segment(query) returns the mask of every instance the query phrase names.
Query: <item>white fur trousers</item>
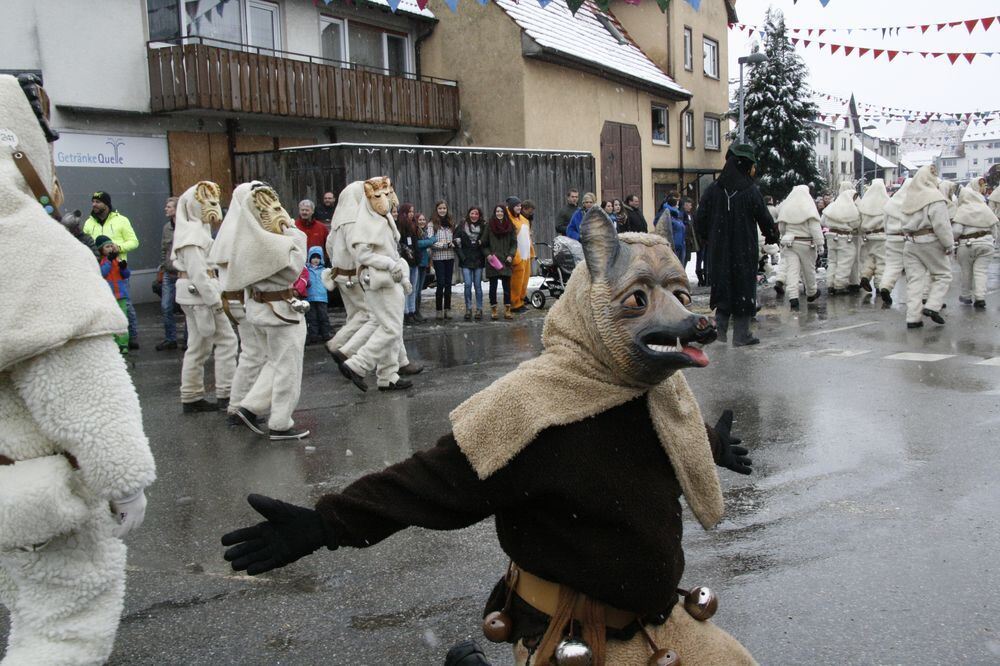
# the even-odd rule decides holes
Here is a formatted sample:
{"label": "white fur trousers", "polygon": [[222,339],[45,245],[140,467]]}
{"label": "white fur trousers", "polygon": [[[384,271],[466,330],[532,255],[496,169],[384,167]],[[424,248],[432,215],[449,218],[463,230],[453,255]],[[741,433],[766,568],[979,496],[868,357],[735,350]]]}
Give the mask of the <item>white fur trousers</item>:
{"label": "white fur trousers", "polygon": [[238,340],[227,317],[224,312],[216,312],[208,305],[182,305],[187,324],[187,347],[183,359],[181,375],[181,399],[183,403],[190,403],[203,399],[205,395],[204,366],[214,348],[215,390],[216,398],[229,398],[236,366],[238,347]]}
{"label": "white fur trousers", "polygon": [[394,284],[381,289],[370,289],[364,293],[370,318],[376,322],[376,328],[354,355],[348,360],[347,365],[354,371],[364,376],[375,370],[378,386],[387,386],[397,381],[399,377],[398,372],[402,343],[404,291],[401,285]]}
{"label": "white fur trousers", "polygon": [[297,406],[300,397],[306,327],[304,321],[291,325],[254,327],[263,339],[271,372],[262,369],[247,395],[240,401],[240,405],[256,414],[270,413],[267,426],[272,430],[281,431],[289,429],[294,425],[292,414]]}
{"label": "white fur trousers", "polygon": [[235,413],[252,386],[258,381],[262,382],[262,390],[273,382],[273,369],[268,362],[266,338],[260,333],[258,328],[252,324],[244,317],[241,321],[238,329],[240,338],[240,355],[232,383],[228,413]]}

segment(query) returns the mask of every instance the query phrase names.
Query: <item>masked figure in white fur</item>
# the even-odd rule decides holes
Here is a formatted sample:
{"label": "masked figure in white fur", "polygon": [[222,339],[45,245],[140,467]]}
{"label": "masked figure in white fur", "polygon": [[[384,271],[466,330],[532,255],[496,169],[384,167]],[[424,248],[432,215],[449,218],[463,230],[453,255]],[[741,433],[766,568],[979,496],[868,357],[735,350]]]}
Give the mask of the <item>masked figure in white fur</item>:
{"label": "masked figure in white fur", "polygon": [[797,308],[799,304],[799,279],[804,283],[807,302],[814,302],[818,297],[815,267],[818,248],[822,246],[824,240],[820,223],[820,215],[806,185],[797,185],[792,191],[780,207],[777,220],[781,237],[783,261],[786,265],[786,285],[790,308]]}
{"label": "masked figure in white fur", "polygon": [[1000,234],[1000,226],[997,215],[992,211],[984,200],[980,182],[974,181],[960,191],[958,204],[952,222],[952,230],[958,246],[956,255],[961,269],[961,283],[960,302],[973,305],[977,309],[986,309],[987,274]]}
{"label": "masked figure in white fur", "polygon": [[[327,349],[344,375],[363,391],[368,390],[363,376],[345,368],[344,363],[364,346],[379,327],[378,320],[369,312],[364,289],[359,279],[357,262],[349,244],[351,231],[361,215],[367,218],[372,214],[371,206],[367,204],[365,181],[355,181],[342,190],[338,199],[339,204],[331,221],[331,232],[328,236],[326,250],[333,266],[322,274],[327,290],[339,289],[347,317],[345,323],[326,344]],[[400,337],[396,362],[398,375],[413,375],[422,371],[423,367],[409,362],[405,347]],[[393,202],[395,195],[394,191],[391,196]]]}
{"label": "masked figure in white fur", "polygon": [[[228,407],[231,386],[237,362],[238,340],[225,310],[221,285],[209,260],[209,253],[213,243],[212,230],[222,223],[219,186],[215,182],[201,181],[184,192],[177,202],[171,259],[179,271],[176,300],[185,313],[188,339],[181,372],[181,399],[184,413],[215,411]],[[205,400],[204,365],[214,349],[215,402]]]}
{"label": "masked figure in white fur", "polygon": [[[145,489],[155,478],[154,462],[143,431],[139,401],[112,335],[126,331],[127,322],[97,268],[93,254],[44,211],[40,200],[46,196],[54,209],[60,203],[49,142],[58,136],[47,127],[47,99],[33,78],[18,79],[0,75],[0,133],[17,143],[0,151],[0,262],[13,267],[26,246],[32,248],[36,262],[59,267],[57,274],[38,273],[30,290],[17,280],[0,280],[0,513],[0,601],[10,610],[10,630],[3,666],[95,665],[105,663],[112,650],[124,598],[126,549],[120,538],[144,521]],[[37,306],[38,289],[61,295],[59,308],[41,310]]]}
{"label": "masked figure in white fur", "polygon": [[246,319],[254,328],[266,350],[267,364],[272,370],[261,369],[255,382],[241,400],[235,414],[254,432],[264,435],[259,416],[269,411],[267,436],[272,440],[300,439],[309,435],[309,430],[295,429],[292,416],[300,395],[306,327],[303,314],[309,305],[295,298],[290,286],[302,271],[306,260],[306,235],[295,228],[272,187],[258,181],[239,185],[233,193],[232,205],[236,212],[225,220],[213,246],[211,258],[222,270],[222,287],[229,292],[246,290]]}
{"label": "masked figure in white fur", "polygon": [[828,292],[832,295],[846,293],[850,283],[851,275],[857,261],[857,236],[861,218],[854,200],[856,193],[851,183],[841,183],[838,197],[823,210],[821,222],[828,230],[826,237],[828,256],[828,268],[827,276]]}
{"label": "masked figure in white fur", "polygon": [[[904,266],[907,277],[907,328],[918,328],[923,326],[922,316],[928,317],[936,323],[944,325],[945,321],[940,312],[952,278],[950,257],[953,250],[953,238],[946,198],[938,188],[936,168],[932,165],[926,165],[918,170],[901,204],[905,219],[903,230],[906,240],[904,250]],[[927,290],[927,298],[922,298]]]}
{"label": "masked figure in white fur", "polygon": [[[885,268],[885,206],[890,200],[882,179],[875,179],[858,203],[858,210],[861,216],[860,235],[860,287],[870,293],[880,285]],[[874,287],[872,281],[876,282]]]}
{"label": "masked figure in white fur", "polygon": [[[331,354],[335,359],[342,374],[362,390],[367,390],[364,376],[375,371],[379,390],[385,391],[406,389],[412,386],[412,382],[400,378],[400,360],[406,356],[400,352],[403,346],[403,299],[412,289],[408,277],[408,266],[398,253],[399,233],[390,213],[395,198],[390,179],[378,176],[360,183],[365,197],[345,213],[345,220],[334,234],[332,261],[343,274],[337,275],[357,283],[363,289],[365,316],[358,304],[353,305],[355,321],[361,324],[347,343],[350,356],[341,349],[332,349]],[[352,200],[357,198],[356,183],[345,190]],[[336,335],[327,349],[341,343]],[[351,265],[356,271],[356,278],[350,278]],[[348,213],[353,213],[354,223],[346,220]],[[345,258],[344,245],[351,258]],[[345,269],[341,265],[349,262],[350,266]],[[361,344],[355,349],[352,342]],[[345,281],[340,286],[348,289]]]}
{"label": "masked figure in white fur", "polygon": [[248,500],[266,521],[228,533],[221,539],[234,569],[254,576],[288,564],[321,548],[370,547],[411,525],[454,530],[494,516],[499,543],[512,561],[508,574],[498,581],[484,611],[486,637],[514,645],[516,663],[545,664],[569,651],[584,652],[594,666],[631,666],[674,663],[676,657],[689,666],[755,664],[743,646],[708,620],[716,608],[713,594],[703,587],[679,595],[677,586],[684,573],[680,495],[706,529],[718,523],[724,509],[716,465],[750,474],[747,452],[731,434],[732,412],[725,413],[715,427],[707,426],[680,370],[709,364],[702,346],[716,339],[716,328],[708,318],[689,312],[690,294],[685,271],[662,236],[640,233],[617,234],[607,216],[595,206],[580,227],[586,261],[578,264],[563,295],[547,315],[542,336],[544,351],[458,406],[450,415],[452,430],[429,449],[320,498],[315,508],[299,507],[256,494]]}

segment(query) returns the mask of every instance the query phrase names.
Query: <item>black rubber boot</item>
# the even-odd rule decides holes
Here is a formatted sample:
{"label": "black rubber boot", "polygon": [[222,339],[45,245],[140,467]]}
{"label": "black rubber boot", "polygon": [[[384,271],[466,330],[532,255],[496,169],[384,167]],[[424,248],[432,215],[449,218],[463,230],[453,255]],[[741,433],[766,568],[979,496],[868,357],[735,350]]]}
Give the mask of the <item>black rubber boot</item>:
{"label": "black rubber boot", "polygon": [[973,306],[976,309],[986,309],[986,304],[985,300],[978,300],[974,301]]}
{"label": "black rubber boot", "polygon": [[800,303],[798,298],[794,298],[789,300],[789,304],[791,309],[796,309],[799,307]]}
{"label": "black rubber boot", "polygon": [[188,403],[183,403],[183,413],[190,413],[213,412],[218,411],[220,407],[217,403],[208,401],[204,399],[201,399],[197,401]]}
{"label": "black rubber boot", "polygon": [[385,386],[379,386],[378,391],[390,391],[405,390],[410,388],[414,385],[411,381],[400,378],[396,381]]}
{"label": "black rubber boot", "polygon": [[879,295],[885,305],[891,305],[893,302],[890,291],[887,289],[883,288],[879,290]]}
{"label": "black rubber boot", "polygon": [[936,323],[940,325],[946,324],[944,319],[939,312],[924,308],[922,311],[923,316],[925,316],[929,318]]}
{"label": "black rubber boot", "polygon": [[773,288],[777,296],[782,297],[785,293],[785,284],[781,281],[776,281]]}
{"label": "black rubber boot", "polygon": [[750,315],[740,315],[734,317],[734,329],[732,346],[736,347],[747,346],[759,344],[760,340],[752,335],[750,328]]}

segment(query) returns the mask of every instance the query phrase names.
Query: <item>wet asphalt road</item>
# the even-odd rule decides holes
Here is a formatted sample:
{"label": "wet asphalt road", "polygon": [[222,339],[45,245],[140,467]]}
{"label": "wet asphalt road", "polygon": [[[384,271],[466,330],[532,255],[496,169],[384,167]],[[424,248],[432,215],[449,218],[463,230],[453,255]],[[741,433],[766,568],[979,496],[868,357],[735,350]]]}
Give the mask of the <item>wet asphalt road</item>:
{"label": "wet asphalt road", "polygon": [[[947,325],[907,331],[900,304],[886,310],[859,295],[821,300],[795,315],[766,288],[757,329],[764,343],[755,348],[709,347],[710,367],[686,372],[708,421],[728,407],[736,410],[735,430],[751,447],[756,473],[746,478],[721,469],[727,512],[719,527],[706,533],[688,514],[685,525],[686,585],[709,584],[722,596],[717,622],[739,638],[763,664],[1000,664],[1000,489],[1000,262],[993,260],[988,311],[980,312],[957,303],[957,273],[948,300]],[[539,351],[542,313],[534,311],[512,323],[462,323],[406,329],[410,357],[429,366],[409,395],[358,391],[341,378],[321,347],[307,347],[302,397],[296,419],[315,434],[303,442],[272,444],[245,431],[227,429],[220,415],[181,415],[178,392],[181,352],[154,352],[161,331],[154,309],[144,309],[134,375],[158,469],[144,527],[129,537],[128,595],[112,664],[440,664],[449,645],[468,637],[480,638],[480,609],[505,564],[489,521],[456,533],[409,530],[367,550],[324,551],[256,580],[233,574],[221,558],[220,534],[258,520],[243,500],[252,491],[303,504],[429,445],[448,429],[447,414],[456,404]],[[507,646],[487,647],[496,664],[512,663]],[[886,358],[906,352],[947,356],[939,360]],[[696,297],[695,309],[706,309],[708,297]],[[0,637],[6,633],[6,617],[0,610]]]}

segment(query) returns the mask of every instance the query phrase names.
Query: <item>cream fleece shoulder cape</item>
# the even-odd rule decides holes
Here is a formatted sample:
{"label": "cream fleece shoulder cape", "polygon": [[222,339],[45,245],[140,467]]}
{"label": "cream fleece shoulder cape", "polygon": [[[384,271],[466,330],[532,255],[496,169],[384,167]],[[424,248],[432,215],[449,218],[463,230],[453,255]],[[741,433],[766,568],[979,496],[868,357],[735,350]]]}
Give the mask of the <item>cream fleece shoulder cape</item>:
{"label": "cream fleece shoulder cape", "polygon": [[263,228],[253,210],[254,205],[250,198],[254,182],[240,184],[234,191],[229,209],[213,244],[209,258],[211,263],[226,267],[222,286],[225,291],[240,290],[264,280],[286,268],[291,264],[291,255],[295,248],[295,240],[290,236],[271,233]]}
{"label": "cream fleece shoulder cape", "polygon": [[208,251],[213,242],[210,225],[203,223],[201,219],[200,206],[195,197],[196,184],[184,192],[179,198],[176,207],[174,233],[171,254],[172,258],[176,258],[176,250],[189,246],[197,246]]}
{"label": "cream fleece shoulder cape", "polygon": [[912,182],[912,178],[907,178],[899,189],[894,195],[890,197],[884,208],[885,215],[893,217],[899,220],[903,219],[904,215],[902,211],[902,203]]}
{"label": "cream fleece shoulder cape", "polygon": [[954,223],[969,227],[988,229],[998,223],[998,218],[986,203],[981,193],[977,190],[968,185],[960,191],[958,205],[953,219]]}
{"label": "cream fleece shoulder cape", "polygon": [[[544,349],[541,355],[526,362],[458,406],[449,416],[457,443],[482,480],[502,468],[545,429],[586,419],[645,394],[654,427],[675,471],[688,505],[705,529],[717,524],[723,513],[723,501],[717,472],[700,409],[682,374],[678,371],[656,386],[637,386],[620,377],[612,351],[606,344],[601,329],[609,324],[599,321],[611,297],[607,283],[592,283],[585,263],[576,267],[564,293],[546,317],[542,337]],[[621,234],[621,242],[634,242],[640,237],[649,237],[669,248],[662,238],[649,234]],[[624,438],[630,424],[622,424]]]}
{"label": "cream fleece shoulder cape", "polygon": [[824,209],[823,214],[826,218],[833,222],[850,227],[856,227],[860,219],[860,214],[857,206],[854,201],[855,190],[847,183],[842,183],[840,189],[838,196],[831,204]]}
{"label": "cream fleece shoulder cape", "polygon": [[778,211],[777,221],[786,224],[800,224],[812,219],[820,221],[820,215],[807,185],[799,185],[794,187],[792,191],[782,203]]}
{"label": "cream fleece shoulder cape", "polygon": [[925,165],[918,170],[911,183],[902,202],[902,212],[906,215],[911,215],[937,201],[946,202],[946,198],[940,191],[933,166]]}
{"label": "cream fleece shoulder cape", "polygon": [[[126,330],[127,323],[90,250],[44,212],[14,162],[13,150],[23,151],[51,192],[54,184],[51,150],[18,81],[12,76],[4,75],[0,77],[0,129],[4,135],[16,138],[16,147],[0,144],[0,263],[8,273],[0,281],[0,371],[7,370],[10,366],[61,346],[72,340],[112,335]],[[27,250],[30,254],[31,265],[44,267],[19,280],[15,267],[24,265]],[[58,308],[55,314],[39,302],[40,295],[58,295]]]}
{"label": "cream fleece shoulder cape", "polygon": [[889,202],[889,197],[884,182],[880,179],[876,179],[871,184],[860,201],[857,205],[858,210],[861,214],[869,216],[875,216],[884,214],[885,205]]}

